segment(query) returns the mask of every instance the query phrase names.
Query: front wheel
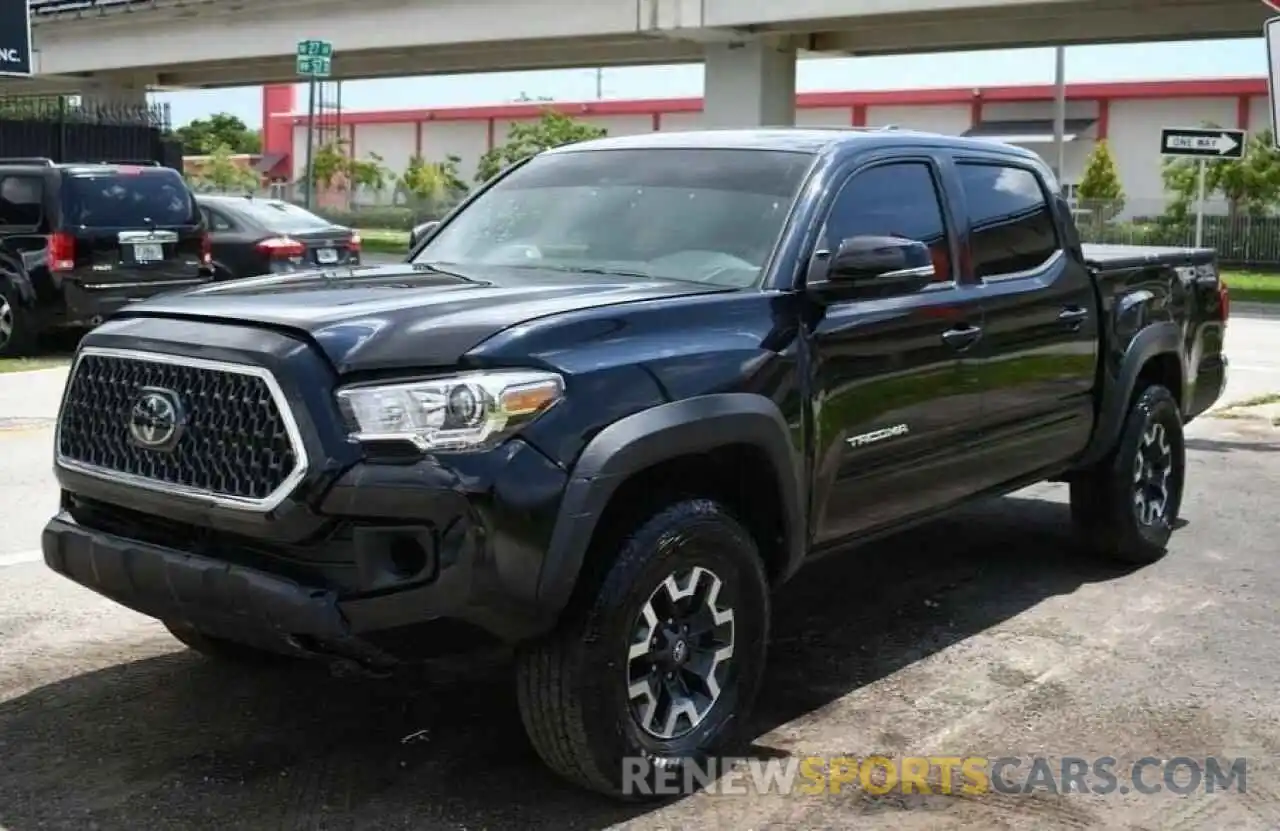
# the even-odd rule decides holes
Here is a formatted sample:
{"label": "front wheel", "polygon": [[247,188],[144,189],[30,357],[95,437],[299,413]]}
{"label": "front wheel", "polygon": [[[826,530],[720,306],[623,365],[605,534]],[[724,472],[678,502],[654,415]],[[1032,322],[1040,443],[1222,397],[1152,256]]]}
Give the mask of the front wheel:
{"label": "front wheel", "polygon": [[1152,385],[1142,390],[1131,405],[1116,450],[1102,463],[1070,484],[1072,518],[1097,554],[1122,562],[1146,565],[1163,557],[1180,509],[1185,476],[1185,450],[1181,412],[1174,395],[1164,386]]}
{"label": "front wheel", "polygon": [[676,503],[653,515],[628,535],[596,590],[573,604],[557,631],[520,651],[517,674],[520,710],[530,738],[541,758],[557,773],[582,787],[629,799],[662,796],[654,787],[660,773],[666,782],[684,783],[681,768],[705,765],[709,757],[732,742],[753,704],[764,670],[770,611],[767,582],[757,546],[747,530],[714,501],[697,499]]}
{"label": "front wheel", "polygon": [[30,352],[35,342],[35,327],[32,312],[23,305],[17,292],[0,275],[0,358],[15,357],[22,357]]}

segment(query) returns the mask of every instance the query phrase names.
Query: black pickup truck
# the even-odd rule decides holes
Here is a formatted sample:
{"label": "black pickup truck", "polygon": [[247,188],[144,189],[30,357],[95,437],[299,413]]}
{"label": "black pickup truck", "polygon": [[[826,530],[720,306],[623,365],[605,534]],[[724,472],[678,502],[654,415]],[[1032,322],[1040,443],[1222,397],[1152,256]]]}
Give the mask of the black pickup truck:
{"label": "black pickup truck", "polygon": [[1050,172],[1036,155],[1009,146],[903,131],[792,129],[696,132],[602,139],[544,152],[500,175],[424,235],[406,263],[253,277],[157,298],[129,307],[85,337],[70,372],[55,439],[62,508],[43,533],[44,558],[51,569],[164,623],[184,644],[209,655],[248,661],[298,655],[384,673],[405,662],[490,640],[515,646],[519,705],[536,751],[558,773],[587,788],[620,795],[634,759],[668,771],[719,751],[744,723],[764,672],[772,590],[813,558],[929,518],[951,507],[1046,480],[1068,481],[1075,522],[1100,555],[1143,564],[1163,555],[1185,488],[1183,425],[1210,407],[1225,386],[1228,298],[1211,251],[1083,247]]}

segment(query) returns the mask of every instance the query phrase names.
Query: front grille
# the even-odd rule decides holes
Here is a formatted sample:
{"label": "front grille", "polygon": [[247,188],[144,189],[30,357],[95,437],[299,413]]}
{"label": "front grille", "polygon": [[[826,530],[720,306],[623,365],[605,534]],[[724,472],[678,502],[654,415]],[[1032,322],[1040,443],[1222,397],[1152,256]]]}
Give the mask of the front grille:
{"label": "front grille", "polygon": [[[239,506],[267,508],[283,497],[305,470],[305,461],[287,406],[268,372],[260,368],[120,350],[85,349],[77,360],[65,396],[58,429],[57,451],[60,464],[112,479],[123,480],[155,489],[210,497]],[[149,396],[173,402],[178,426],[171,435],[166,427],[175,420],[165,416],[164,429],[138,435],[137,412]],[[151,439],[172,435],[169,443],[154,444]]]}

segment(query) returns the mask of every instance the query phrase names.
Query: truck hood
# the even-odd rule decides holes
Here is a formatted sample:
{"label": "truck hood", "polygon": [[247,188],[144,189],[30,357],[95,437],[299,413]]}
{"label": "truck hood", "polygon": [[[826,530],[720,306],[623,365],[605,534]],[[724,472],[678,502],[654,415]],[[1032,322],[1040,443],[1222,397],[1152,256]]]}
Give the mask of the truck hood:
{"label": "truck hood", "polygon": [[555,314],[622,303],[729,290],[718,286],[638,277],[574,273],[525,267],[471,267],[442,271],[406,264],[396,264],[300,272],[230,281],[161,296],[129,306],[121,315],[252,323],[299,331],[316,341],[339,372],[452,365],[477,344],[516,324]]}

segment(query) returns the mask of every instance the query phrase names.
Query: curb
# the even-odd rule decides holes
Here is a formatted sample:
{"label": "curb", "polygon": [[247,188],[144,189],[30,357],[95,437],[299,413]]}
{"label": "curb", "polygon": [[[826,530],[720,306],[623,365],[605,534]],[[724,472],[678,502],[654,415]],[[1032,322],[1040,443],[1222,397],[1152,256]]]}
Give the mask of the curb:
{"label": "curb", "polygon": [[1280,318],[1280,304],[1249,302],[1232,302],[1230,308],[1232,317],[1238,314],[1242,316],[1272,319]]}

